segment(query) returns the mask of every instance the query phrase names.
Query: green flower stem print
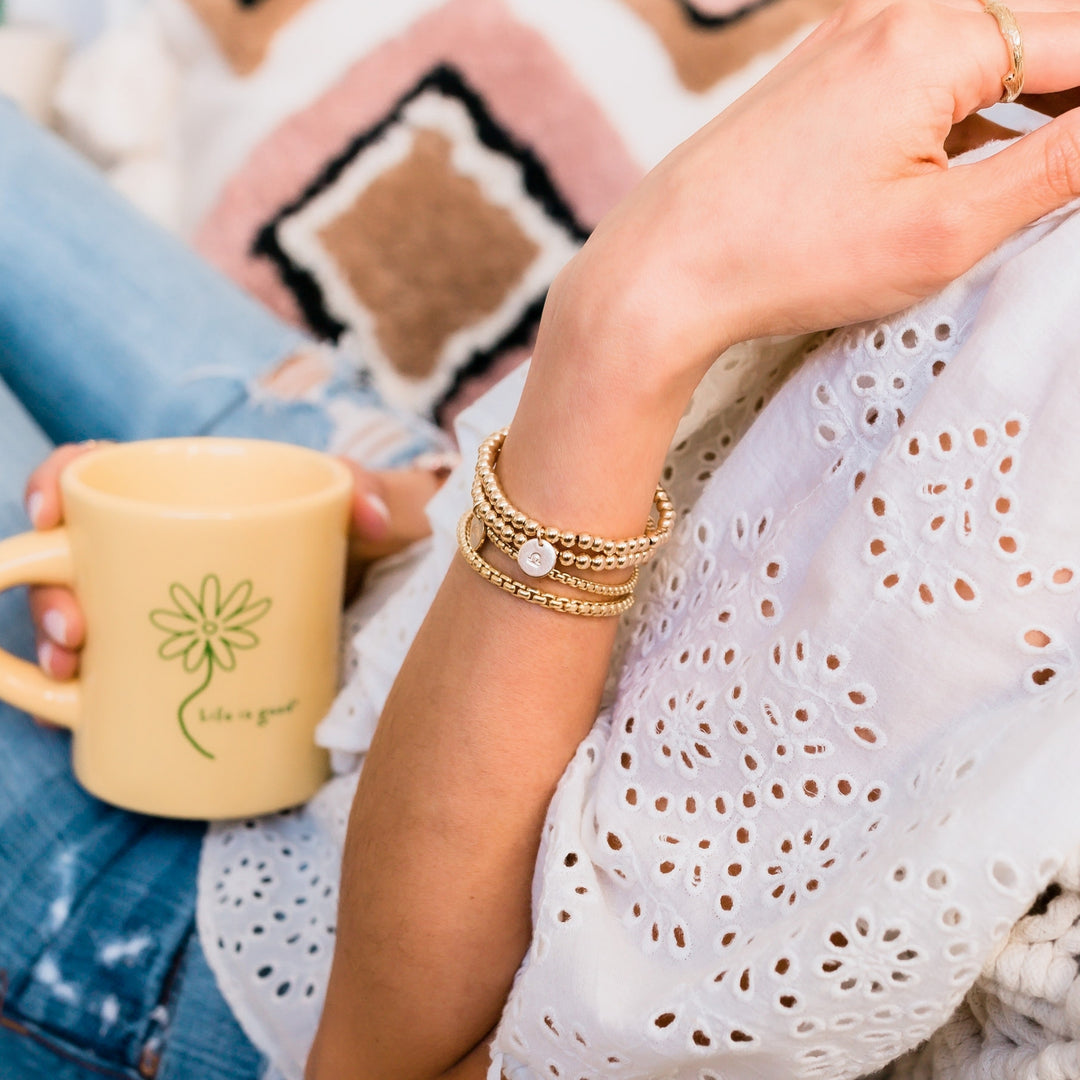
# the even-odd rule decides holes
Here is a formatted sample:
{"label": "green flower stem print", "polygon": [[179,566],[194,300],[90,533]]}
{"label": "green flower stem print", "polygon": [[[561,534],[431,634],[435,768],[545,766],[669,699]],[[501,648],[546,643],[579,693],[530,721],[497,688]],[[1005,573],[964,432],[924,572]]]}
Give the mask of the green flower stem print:
{"label": "green flower stem print", "polygon": [[268,597],[251,603],[252,582],[247,580],[238,584],[222,600],[222,590],[217,574],[207,574],[202,581],[198,599],[183,585],[174,582],[169,590],[175,609],[156,609],[149,614],[152,625],[169,635],[159,648],[158,653],[165,660],[182,658],[184,670],[193,674],[205,667],[205,674],[200,684],[179,704],[177,716],[182,733],[195,750],[212,761],[216,757],[196,740],[185,722],[185,709],[208,688],[216,669],[231,671],[236,667],[235,650],[253,649],[260,640],[249,627],[264,616],[272,605]]}

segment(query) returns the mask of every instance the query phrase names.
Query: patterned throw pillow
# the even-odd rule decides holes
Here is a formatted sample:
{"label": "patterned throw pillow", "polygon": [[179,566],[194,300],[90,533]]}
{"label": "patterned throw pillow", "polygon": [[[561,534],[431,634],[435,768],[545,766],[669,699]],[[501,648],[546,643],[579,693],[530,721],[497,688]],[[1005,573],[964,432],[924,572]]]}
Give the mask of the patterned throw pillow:
{"label": "patterned throw pillow", "polygon": [[[186,153],[205,212],[194,238],[201,252],[286,319],[353,350],[360,374],[396,404],[448,424],[462,407],[528,355],[549,284],[602,216],[656,161],[756,81],[807,29],[834,8],[839,0],[507,0],[399,0],[393,5],[356,5],[354,0],[168,0],[198,14],[207,51],[189,80]],[[1005,131],[981,120],[955,140],[961,150]]]}

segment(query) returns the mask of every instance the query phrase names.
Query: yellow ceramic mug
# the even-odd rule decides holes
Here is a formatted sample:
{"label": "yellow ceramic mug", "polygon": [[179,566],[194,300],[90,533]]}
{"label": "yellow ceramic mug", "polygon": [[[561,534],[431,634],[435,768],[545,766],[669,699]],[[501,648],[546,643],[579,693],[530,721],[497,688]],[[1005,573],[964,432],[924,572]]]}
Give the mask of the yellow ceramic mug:
{"label": "yellow ceramic mug", "polygon": [[30,664],[0,652],[0,699],[72,729],[75,776],[90,792],[111,803],[141,812],[183,818],[218,818],[263,813],[300,803],[312,795],[327,775],[327,757],[313,743],[313,731],[334,695],[352,477],[342,462],[310,450],[257,440],[192,438],[102,446],[71,463],[60,477],[66,524],[52,531],[19,535],[0,544],[0,590],[20,584],[62,583],[73,586],[86,616],[87,633],[79,680],[56,683]]}

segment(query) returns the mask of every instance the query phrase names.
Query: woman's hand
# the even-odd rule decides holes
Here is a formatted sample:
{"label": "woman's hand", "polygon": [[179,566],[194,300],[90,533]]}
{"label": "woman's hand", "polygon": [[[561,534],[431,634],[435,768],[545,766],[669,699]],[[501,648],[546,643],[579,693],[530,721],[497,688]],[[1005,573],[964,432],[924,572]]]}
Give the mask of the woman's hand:
{"label": "woman's hand", "polygon": [[[83,644],[85,633],[85,620],[73,593],[63,586],[36,586],[29,591],[32,618],[37,632],[37,654],[40,665],[47,674],[56,679],[72,678],[77,672],[79,651]],[[60,472],[71,462],[94,448],[92,443],[59,446],[31,475],[26,486],[25,501],[28,515],[35,529],[42,530],[59,526],[63,519],[59,481]]]}
{"label": "woman's hand", "polygon": [[[601,377],[663,390],[672,378],[684,397],[714,358],[731,343],[763,335],[823,329],[893,313],[938,290],[1019,228],[1080,195],[1080,115],[1068,113],[985,161],[950,169],[942,146],[954,122],[999,100],[1010,55],[995,20],[974,0],[856,0],[836,13],[740,100],[669,155],[601,225],[558,282],[548,309],[568,326],[576,360],[602,343]],[[1027,92],[1055,92],[1080,84],[1080,11],[1065,3],[1019,0],[1014,4],[1025,42]]]}
{"label": "woman's hand", "polygon": [[[411,468],[371,472],[346,459],[341,459],[352,469],[355,479],[350,545],[350,579],[357,581],[362,570],[374,559],[395,553],[431,531],[423,508],[444,480],[447,470],[440,460],[419,461]],[[86,630],[83,614],[73,593],[64,586],[40,586],[30,590],[31,613],[37,630],[39,663],[49,676],[60,679],[72,678],[78,672],[79,656]],[[63,521],[59,477],[65,466],[94,447],[91,443],[58,447],[31,475],[26,488],[26,508],[36,530],[58,527]]]}
{"label": "woman's hand", "polygon": [[[526,387],[501,462],[506,490],[536,516],[574,520],[573,506],[586,509],[584,525],[598,532],[631,530],[645,511],[672,434],[695,386],[716,357],[734,342],[760,336],[822,329],[891,314],[944,287],[1013,232],[1080,194],[1080,110],[1066,113],[988,159],[949,168],[943,145],[954,123],[1000,99],[1011,56],[996,22],[976,0],[854,0],[836,12],[743,97],[671,153],[602,222],[550,289]],[[1080,8],[1066,0],[1050,0],[1051,12],[1024,10],[1044,0],[1015,0],[1025,43],[1026,91],[1047,94],[1080,84]]]}

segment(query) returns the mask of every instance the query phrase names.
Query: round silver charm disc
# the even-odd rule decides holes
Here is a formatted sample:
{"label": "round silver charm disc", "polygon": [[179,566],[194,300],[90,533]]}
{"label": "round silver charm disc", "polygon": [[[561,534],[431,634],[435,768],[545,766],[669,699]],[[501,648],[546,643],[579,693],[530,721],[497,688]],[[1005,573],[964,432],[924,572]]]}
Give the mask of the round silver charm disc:
{"label": "round silver charm disc", "polygon": [[526,541],[520,548],[517,554],[517,562],[523,572],[532,577],[541,577],[546,575],[554,568],[557,558],[557,554],[554,546],[545,540],[533,538]]}

